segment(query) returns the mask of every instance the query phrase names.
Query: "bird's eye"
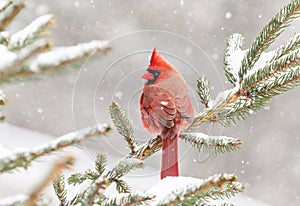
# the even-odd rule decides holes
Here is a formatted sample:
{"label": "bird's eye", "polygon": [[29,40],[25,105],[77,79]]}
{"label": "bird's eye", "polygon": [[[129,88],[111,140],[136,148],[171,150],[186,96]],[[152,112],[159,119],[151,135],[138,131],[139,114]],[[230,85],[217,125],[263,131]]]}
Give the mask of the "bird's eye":
{"label": "bird's eye", "polygon": [[159,76],[160,72],[159,70],[155,70],[154,72],[154,76],[157,77]]}

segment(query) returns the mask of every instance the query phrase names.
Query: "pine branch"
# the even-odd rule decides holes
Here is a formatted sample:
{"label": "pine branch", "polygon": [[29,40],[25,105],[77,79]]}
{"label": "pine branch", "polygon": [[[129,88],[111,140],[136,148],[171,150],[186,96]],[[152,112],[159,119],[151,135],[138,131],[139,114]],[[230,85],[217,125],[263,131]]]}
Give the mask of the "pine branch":
{"label": "pine branch", "polygon": [[[135,158],[125,158],[119,162],[117,166],[110,171],[103,177],[99,177],[97,180],[93,181],[91,185],[84,191],[82,199],[80,201],[79,205],[92,205],[95,203],[95,199],[102,193],[102,190],[106,189],[112,182],[116,182],[118,185],[118,181],[125,175],[132,170],[135,169],[143,167],[143,163],[142,161]],[[120,183],[119,186],[121,186]]]}
{"label": "pine branch", "polygon": [[54,140],[47,144],[42,145],[32,149],[20,151],[11,154],[4,157],[0,158],[0,173],[7,172],[15,169],[20,167],[27,168],[33,160],[50,153],[61,149],[71,145],[77,144],[86,139],[98,135],[104,135],[112,128],[106,124],[99,125],[101,124],[91,127],[85,128],[78,131],[69,133],[58,138]]}
{"label": "pine branch", "polygon": [[127,116],[126,112],[122,109],[120,105],[115,102],[112,102],[109,108],[111,118],[118,131],[125,139],[130,149],[130,153],[133,154],[135,153],[136,144],[133,130]]}
{"label": "pine branch", "polygon": [[0,3],[0,13],[4,12],[7,8],[8,7],[13,4],[13,0],[2,0]]}
{"label": "pine branch", "polygon": [[300,49],[297,49],[297,50],[289,52],[289,53],[285,55],[281,55],[281,57],[279,58],[275,58],[278,60],[275,60],[268,64],[263,68],[262,69],[258,69],[254,74],[248,76],[244,81],[241,86],[242,90],[242,93],[249,92],[256,86],[264,82],[269,78],[275,75],[279,72],[281,72],[289,68],[300,64]]}
{"label": "pine branch", "polygon": [[208,79],[204,76],[200,76],[198,80],[197,81],[197,92],[200,99],[200,102],[206,106],[207,107],[208,107],[208,103],[211,99],[210,90],[210,83]]}
{"label": "pine branch", "polygon": [[55,70],[59,68],[64,66],[71,65],[79,61],[83,61],[96,53],[105,54],[111,49],[107,41],[99,41],[95,40],[93,41],[79,44],[74,46],[53,48],[51,51],[38,55],[37,58],[28,64],[28,70],[29,70],[35,73],[44,72],[51,70]]}
{"label": "pine branch", "polygon": [[10,36],[9,32],[5,31],[4,32],[0,32],[0,44],[6,46],[8,46],[9,41],[10,37]]}
{"label": "pine branch", "polygon": [[108,180],[108,179],[99,178],[91,184],[84,192],[81,199],[78,201],[78,205],[83,206],[90,206],[94,205],[95,199],[98,197],[96,196],[100,196],[100,194],[103,190],[107,188],[107,187],[110,183]]}
{"label": "pine branch", "polygon": [[[193,178],[177,177],[170,177],[163,179],[168,185],[170,181],[175,182],[184,182],[180,178],[185,180],[186,184],[181,186],[175,190],[170,191],[166,194],[162,195],[154,193],[158,197],[152,205],[162,205],[166,206],[177,205],[177,204],[182,205],[194,205],[198,202],[211,200],[229,198],[244,190],[245,186],[237,181],[237,177],[233,175],[219,174],[220,175],[215,175],[206,179],[202,180]],[[152,192],[155,189],[151,189]]]}
{"label": "pine branch", "polygon": [[65,178],[63,174],[61,174],[60,176],[53,181],[53,187],[56,194],[60,202],[60,206],[68,206],[69,204],[69,203],[67,199],[67,191],[65,187]]}
{"label": "pine branch", "polygon": [[121,160],[116,167],[107,173],[104,177],[110,180],[115,180],[119,179],[123,176],[127,174],[129,172],[134,169],[141,168],[144,166],[142,161],[136,158],[125,158]]}
{"label": "pine branch", "polygon": [[55,162],[55,163],[52,169],[47,177],[42,182],[30,195],[26,203],[26,206],[30,206],[35,205],[35,203],[38,199],[41,193],[45,188],[52,180],[57,178],[62,169],[69,168],[74,162],[74,157],[72,156],[67,156],[62,158],[61,158]]}
{"label": "pine branch", "polygon": [[148,205],[149,200],[150,201],[155,197],[146,194],[134,193],[134,192],[130,194],[120,194],[115,197],[115,196],[110,197],[106,198],[102,203],[101,201],[101,206],[109,206],[116,205],[129,206],[144,205]]}
{"label": "pine branch", "polygon": [[95,162],[95,171],[93,171],[90,169],[89,169],[82,173],[73,173],[68,179],[68,184],[71,184],[75,186],[76,184],[80,184],[87,180],[91,180],[94,181],[100,177],[103,173],[105,170],[106,165],[107,161],[107,157],[103,154],[101,154],[101,153],[97,155],[97,158]]}
{"label": "pine branch", "polygon": [[[16,53],[14,52],[9,51],[7,47],[2,45],[0,45],[0,55],[5,58],[5,61],[0,63],[0,84],[4,82],[6,82],[11,78],[19,75],[20,72],[22,72],[21,68],[24,62],[38,55],[39,53],[47,51],[51,46],[50,42],[46,40],[40,40]],[[28,71],[23,71],[24,75],[28,75]],[[29,74],[31,73],[33,72],[29,72]]]}
{"label": "pine branch", "polygon": [[291,21],[299,16],[300,4],[300,0],[292,0],[291,2],[280,10],[263,29],[253,43],[242,61],[241,67],[239,71],[239,77],[241,82],[243,80],[248,71],[250,71],[259,58],[263,51],[267,49],[282,32],[285,27],[289,26]]}
{"label": "pine branch", "polygon": [[151,139],[147,142],[138,146],[134,154],[128,156],[130,156],[135,157],[139,159],[143,160],[147,158],[159,150],[161,150],[160,149],[162,145],[162,141],[160,136],[156,136],[158,137]]}
{"label": "pine branch", "polygon": [[1,8],[0,6],[0,32],[4,30],[12,21],[17,15],[25,6],[25,5],[22,0],[5,0]]}
{"label": "pine branch", "polygon": [[79,184],[80,184],[87,180],[95,180],[99,178],[97,177],[101,176],[97,173],[91,170],[88,170],[83,173],[73,173],[68,179],[68,184],[76,186],[74,185]]}
{"label": "pine branch", "polygon": [[12,50],[18,50],[24,47],[32,42],[36,39],[37,39],[40,34],[45,31],[46,28],[50,25],[54,24],[54,16],[51,14],[48,14],[41,16],[35,20],[23,29],[12,35],[9,42],[9,49]]}
{"label": "pine branch", "polygon": [[274,55],[274,56],[270,62],[272,62],[279,59],[285,55],[300,48],[300,34],[294,34],[294,36],[283,45],[279,47],[276,51],[276,55]]}
{"label": "pine branch", "polygon": [[236,69],[237,67],[238,69],[240,65],[236,65],[234,64],[234,60],[237,58],[235,54],[238,52],[242,51],[242,50],[244,47],[244,39],[245,39],[241,34],[235,33],[228,38],[228,39],[226,43],[226,48],[224,54],[224,68],[225,74],[229,82],[235,85],[237,81],[238,77],[238,72]]}
{"label": "pine branch", "polygon": [[101,153],[97,155],[97,158],[95,164],[95,169],[100,176],[104,173],[106,165],[107,165],[107,156]]}
{"label": "pine branch", "polygon": [[221,136],[209,136],[205,134],[201,133],[183,133],[178,136],[186,142],[188,142],[193,146],[197,148],[199,152],[213,152],[217,154],[222,153],[235,151],[241,147],[242,141],[231,137]]}
{"label": "pine branch", "polygon": [[0,121],[4,120],[5,118],[5,117],[2,113],[2,111],[1,111],[3,107],[7,104],[7,100],[5,95],[1,89],[0,92]]}

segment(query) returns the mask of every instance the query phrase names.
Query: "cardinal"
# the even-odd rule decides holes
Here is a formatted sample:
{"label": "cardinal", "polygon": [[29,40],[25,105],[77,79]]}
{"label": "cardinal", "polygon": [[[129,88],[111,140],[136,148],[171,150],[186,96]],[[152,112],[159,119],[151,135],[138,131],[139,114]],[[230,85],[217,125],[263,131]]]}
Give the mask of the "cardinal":
{"label": "cardinal", "polygon": [[142,77],[145,81],[140,99],[140,109],[142,124],[147,131],[152,134],[159,135],[162,140],[162,145],[161,178],[162,179],[168,176],[179,176],[178,161],[178,135],[187,125],[191,123],[194,117],[194,110],[191,99],[190,99],[187,86],[181,74],[175,67],[170,64],[157,52],[156,48],[154,48],[148,68]]}

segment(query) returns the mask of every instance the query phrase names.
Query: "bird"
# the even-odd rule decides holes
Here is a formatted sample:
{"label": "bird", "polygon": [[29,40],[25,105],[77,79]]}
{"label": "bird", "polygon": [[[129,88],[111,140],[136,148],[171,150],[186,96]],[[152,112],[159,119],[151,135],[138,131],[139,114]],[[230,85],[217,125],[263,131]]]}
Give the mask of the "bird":
{"label": "bird", "polygon": [[162,139],[162,154],[160,178],[162,179],[168,176],[179,176],[178,159],[178,137],[181,131],[189,125],[194,120],[194,108],[189,94],[187,85],[183,77],[180,72],[158,53],[156,48],[154,48],[151,56],[150,63],[142,77],[144,81],[142,92],[140,96],[140,110],[142,125],[150,134],[154,134],[158,136]]}

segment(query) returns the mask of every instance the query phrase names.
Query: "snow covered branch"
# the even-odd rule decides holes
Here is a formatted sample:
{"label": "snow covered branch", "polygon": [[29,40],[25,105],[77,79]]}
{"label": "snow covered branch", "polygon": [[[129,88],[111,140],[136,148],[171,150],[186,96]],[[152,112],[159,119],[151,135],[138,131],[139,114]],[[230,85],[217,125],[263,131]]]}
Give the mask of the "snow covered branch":
{"label": "snow covered branch", "polygon": [[[233,33],[228,39],[226,43],[226,49],[224,53],[224,68],[225,74],[229,82],[235,85],[238,79],[238,72],[236,69],[237,67],[238,69],[240,65],[236,65],[233,63],[237,62],[233,60],[240,57],[236,56],[242,53],[241,52],[244,47],[244,42],[245,38],[240,34],[236,33]],[[244,55],[244,53],[241,54]]]}
{"label": "snow covered branch", "polygon": [[197,148],[199,152],[213,152],[217,154],[220,153],[230,152],[235,151],[239,149],[242,143],[242,141],[234,138],[233,137],[221,136],[209,136],[205,134],[201,133],[183,133],[178,136],[184,140],[184,141],[188,142],[193,146]]}
{"label": "snow covered branch", "polygon": [[2,0],[0,3],[0,32],[4,30],[14,18],[25,6],[25,5],[23,2],[23,0]]}
{"label": "snow covered branch", "polygon": [[19,31],[11,36],[9,43],[9,49],[12,50],[16,50],[24,47],[35,39],[45,30],[48,25],[50,25],[54,24],[54,16],[51,14],[46,14],[36,19],[22,30]]}
{"label": "snow covered branch", "polygon": [[122,109],[120,105],[115,102],[112,102],[109,108],[111,118],[118,131],[125,139],[131,152],[129,153],[133,154],[135,153],[136,147],[137,145],[135,141],[134,134],[133,130],[127,116],[126,112]]}
{"label": "snow covered branch", "polygon": [[197,92],[200,99],[200,102],[206,106],[204,107],[208,107],[208,103],[211,101],[210,88],[210,83],[208,79],[204,76],[200,76],[198,80],[197,81]]}
{"label": "snow covered branch", "polygon": [[188,177],[169,177],[165,178],[147,192],[151,194],[155,195],[155,200],[149,205],[163,205],[167,206],[176,205],[198,205],[209,200],[229,198],[241,192],[245,189],[245,186],[237,181],[237,177],[233,175],[229,174],[219,174],[210,177],[206,179],[199,179]]}
{"label": "snow covered branch", "polygon": [[148,194],[145,194],[141,192],[133,192],[131,193],[124,193],[116,195],[111,196],[106,198],[101,204],[102,206],[121,205],[126,206],[145,205],[149,205],[152,199],[153,200],[154,198],[155,197]]}
{"label": "snow covered branch", "polygon": [[109,51],[110,47],[108,42],[106,41],[95,40],[93,41],[79,44],[74,46],[53,48],[51,51],[38,55],[37,58],[32,61],[27,65],[29,70],[35,73],[48,71],[49,69],[54,70],[61,67],[69,66],[79,61],[82,61],[97,53],[105,54]]}
{"label": "snow covered branch", "polygon": [[248,71],[250,71],[257,61],[264,50],[265,50],[269,47],[282,32],[284,28],[288,26],[292,20],[298,17],[300,13],[300,0],[293,0],[280,10],[263,29],[252,44],[243,59],[241,67],[239,71],[239,77],[241,82],[243,80]]}
{"label": "snow covered branch", "polygon": [[205,122],[219,122],[225,126],[228,126],[240,120],[244,119],[251,114],[260,109],[269,102],[271,98],[282,93],[294,88],[300,84],[300,70],[299,66],[300,58],[300,39],[299,34],[294,35],[290,40],[276,50],[269,52],[264,52],[275,40],[282,32],[284,28],[288,26],[292,20],[299,16],[300,12],[300,0],[294,0],[279,11],[279,12],[262,30],[248,50],[243,50],[243,37],[238,34],[233,34],[227,42],[227,47],[224,56],[224,70],[229,82],[234,83],[234,88],[221,92],[215,100],[208,102],[208,107],[204,108],[195,118],[194,121],[186,131],[191,131],[198,128],[199,125]]}
{"label": "snow covered branch", "polygon": [[[100,168],[98,163],[96,163],[96,171],[88,170],[82,174],[79,173],[73,174],[69,177],[68,182],[70,184],[76,185],[77,183],[80,184],[84,181],[88,179],[92,180],[91,184],[81,193],[76,195],[70,202],[73,204],[84,205],[95,205],[93,204],[106,205],[112,201],[117,201],[116,198],[111,199],[111,198],[104,196],[103,192],[111,183],[115,182],[117,191],[121,193],[127,193],[130,191],[129,187],[125,181],[120,179],[125,175],[132,170],[143,167],[144,166],[142,161],[138,159],[134,158],[125,158],[120,160],[118,164],[113,169],[109,171],[104,174],[105,164],[101,164]],[[63,205],[66,204],[68,206],[69,202],[66,198],[66,191],[64,188],[64,178],[60,178],[59,180],[55,181],[54,185],[56,193],[60,200]],[[117,200],[124,202],[132,202],[145,201],[150,198],[145,196],[139,196],[135,195],[133,196],[124,196]],[[92,178],[88,177],[87,174],[92,174]],[[83,179],[77,177],[84,177]],[[98,159],[97,161],[103,161]]]}
{"label": "snow covered branch", "polygon": [[28,206],[37,205],[44,205],[50,202],[49,201],[49,200],[41,195],[45,188],[50,184],[52,180],[56,178],[63,169],[66,169],[73,165],[74,161],[74,157],[72,156],[63,156],[54,162],[54,163],[49,173],[42,182],[39,183],[35,190],[30,193],[32,194],[24,195],[26,194],[21,194],[9,197],[2,199],[0,199],[0,205],[24,205]]}
{"label": "snow covered branch", "polygon": [[95,136],[100,135],[104,135],[112,128],[106,124],[99,125],[101,124],[86,128],[77,131],[69,133],[58,138],[54,140],[49,143],[36,147],[32,149],[22,150],[17,151],[7,155],[0,158],[0,173],[7,172],[20,167],[27,168],[33,160],[50,153],[61,149],[66,147],[72,145],[79,143],[85,139]]}

